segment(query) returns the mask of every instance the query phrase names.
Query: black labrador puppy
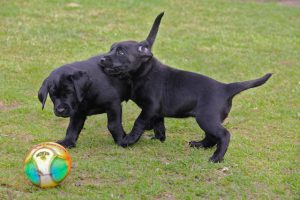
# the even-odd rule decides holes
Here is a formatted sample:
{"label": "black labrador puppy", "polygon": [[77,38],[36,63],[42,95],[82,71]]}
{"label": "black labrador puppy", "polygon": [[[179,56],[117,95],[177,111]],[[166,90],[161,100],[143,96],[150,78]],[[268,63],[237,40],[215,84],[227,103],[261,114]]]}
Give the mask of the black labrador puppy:
{"label": "black labrador puppy", "polygon": [[54,70],[44,81],[38,93],[38,97],[44,108],[48,93],[54,105],[54,112],[57,117],[70,117],[70,121],[67,130],[65,138],[57,142],[67,148],[75,147],[75,144],[82,129],[87,116],[96,114],[107,113],[108,123],[108,128],[113,137],[115,143],[120,145],[120,143],[125,135],[121,122],[122,113],[121,102],[130,98],[130,85],[126,80],[122,80],[108,76],[99,68],[98,63],[101,56],[96,56],[86,60],[64,65]]}
{"label": "black labrador puppy", "polygon": [[[131,133],[124,138],[121,145],[126,146],[136,143],[144,132],[146,125],[149,121],[154,119],[161,125],[164,117],[173,117],[178,118],[195,117],[198,124],[205,133],[205,138],[200,141],[190,141],[190,147],[207,148],[217,145],[217,148],[210,160],[213,162],[218,162],[222,161],[228,147],[230,139],[230,134],[228,130],[222,126],[222,123],[229,113],[231,108],[233,97],[244,90],[262,85],[270,78],[271,74],[267,74],[261,78],[255,80],[225,84],[203,75],[172,68],[163,64],[156,59],[151,52],[151,48],[155,40],[163,13],[161,13],[156,19],[146,40],[141,42],[127,41],[113,44],[109,53],[104,54],[99,64],[108,75],[123,77],[124,76],[131,77],[132,85],[132,96],[130,97],[142,110],[135,123]],[[164,129],[160,128],[162,132],[164,136]]]}

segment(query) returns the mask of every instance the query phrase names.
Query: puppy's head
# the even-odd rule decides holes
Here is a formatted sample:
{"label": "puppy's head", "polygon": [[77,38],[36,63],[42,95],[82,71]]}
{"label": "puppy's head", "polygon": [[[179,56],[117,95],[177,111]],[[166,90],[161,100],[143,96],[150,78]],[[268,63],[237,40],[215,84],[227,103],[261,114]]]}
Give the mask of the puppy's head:
{"label": "puppy's head", "polygon": [[132,41],[128,41],[116,43],[112,45],[110,51],[107,53],[102,55],[99,64],[107,74],[120,77],[125,77],[131,73],[136,71],[144,63],[150,60],[153,56],[151,49],[155,41],[156,36],[159,28],[160,23],[164,13],[160,13],[156,18],[154,22],[150,32],[146,40],[140,42]]}
{"label": "puppy's head", "polygon": [[44,108],[48,93],[54,105],[54,112],[56,116],[63,117],[69,117],[75,114],[77,110],[79,105],[83,100],[91,84],[88,74],[84,71],[76,70],[69,67],[63,67],[55,70],[51,73],[49,77],[45,79],[38,93],[38,97],[42,105],[42,109]]}

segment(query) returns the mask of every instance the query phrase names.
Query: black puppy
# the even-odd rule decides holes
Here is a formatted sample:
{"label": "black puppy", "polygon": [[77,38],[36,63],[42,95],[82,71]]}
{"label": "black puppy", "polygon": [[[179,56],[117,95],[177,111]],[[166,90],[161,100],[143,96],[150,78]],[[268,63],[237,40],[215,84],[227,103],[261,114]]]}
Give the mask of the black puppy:
{"label": "black puppy", "polygon": [[85,121],[87,116],[96,114],[107,113],[108,121],[108,128],[112,135],[115,142],[119,145],[125,134],[121,122],[121,117],[122,113],[121,102],[128,99],[130,95],[130,85],[125,81],[108,76],[99,68],[98,63],[100,58],[98,55],[87,60],[73,63],[62,66],[54,70],[44,81],[38,93],[38,97],[44,108],[48,93],[54,105],[54,112],[56,116],[63,117],[70,117],[69,125],[64,139],[57,142],[68,148],[74,147]]}
{"label": "black puppy", "polygon": [[[186,117],[195,117],[198,124],[205,133],[205,138],[200,141],[190,141],[190,147],[207,148],[217,145],[217,148],[210,160],[213,162],[218,162],[222,161],[228,147],[230,139],[230,133],[221,124],[227,116],[231,108],[233,97],[244,90],[262,85],[270,78],[271,74],[267,74],[261,78],[255,80],[225,84],[199,74],[175,69],[167,66],[159,62],[151,53],[151,48],[155,40],[163,13],[161,13],[156,19],[146,40],[141,42],[131,41],[122,42],[114,44],[109,52],[103,56],[99,64],[103,68],[105,72],[113,76],[129,76],[132,82],[132,94],[131,99],[136,102],[138,106],[142,108],[142,111],[135,122],[131,133],[124,138],[122,142],[122,146],[126,146],[135,144],[143,133],[146,125],[149,120],[156,119],[160,121],[165,117],[185,118]],[[164,129],[160,129],[164,133]]]}

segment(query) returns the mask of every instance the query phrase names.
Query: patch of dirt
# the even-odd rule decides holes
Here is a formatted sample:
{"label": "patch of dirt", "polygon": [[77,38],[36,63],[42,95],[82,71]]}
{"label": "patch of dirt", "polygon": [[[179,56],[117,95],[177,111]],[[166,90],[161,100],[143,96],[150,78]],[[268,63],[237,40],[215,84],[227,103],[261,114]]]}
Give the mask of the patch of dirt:
{"label": "patch of dirt", "polygon": [[26,133],[4,133],[2,134],[1,132],[0,137],[7,137],[12,139],[13,140],[17,140],[26,142],[30,142],[34,140],[35,139],[34,136],[30,135],[32,134]]}
{"label": "patch of dirt", "polygon": [[78,180],[73,184],[77,187],[85,186],[87,185],[100,186],[102,183],[101,179],[98,177],[91,177],[85,174],[83,174],[79,176],[79,180]]}
{"label": "patch of dirt", "polygon": [[9,200],[13,200],[14,199],[12,191],[7,190],[7,195]]}
{"label": "patch of dirt", "polygon": [[69,7],[75,8],[80,7],[80,4],[73,2],[69,2],[71,3],[67,3],[66,6]]}
{"label": "patch of dirt", "polygon": [[159,160],[160,160],[162,164],[167,165],[168,165],[172,162],[170,160],[165,157],[160,157]]}
{"label": "patch of dirt", "polygon": [[155,199],[158,200],[166,199],[167,200],[175,200],[175,197],[170,193],[166,193],[162,194],[156,197]]}
{"label": "patch of dirt", "polygon": [[2,195],[0,191],[0,199],[19,199],[21,197],[27,196],[25,195],[29,193],[30,192],[27,192],[18,186],[14,185],[12,185],[4,183],[0,183],[0,188],[5,190],[6,190],[6,194],[4,193],[2,193]]}
{"label": "patch of dirt", "polygon": [[17,134],[16,137],[17,138],[22,141],[26,142],[30,142],[34,140],[35,139],[34,136],[28,133],[23,133],[21,134]]}
{"label": "patch of dirt", "polygon": [[293,62],[286,60],[281,60],[283,61],[279,61],[278,63],[283,66],[292,66],[295,64]]}
{"label": "patch of dirt", "polygon": [[223,168],[219,168],[218,171],[220,176],[224,176],[228,175],[229,171],[229,168],[227,167],[221,167]]}
{"label": "patch of dirt", "polygon": [[279,4],[282,5],[295,7],[299,7],[300,5],[300,1],[298,0],[279,0]]}
{"label": "patch of dirt", "polygon": [[98,10],[90,10],[88,14],[87,12],[88,15],[94,17],[98,17],[104,14],[105,12],[105,11],[101,9],[96,9]]}
{"label": "patch of dirt", "polygon": [[19,107],[20,105],[21,104],[16,101],[13,101],[9,104],[5,104],[4,102],[0,100],[0,111],[9,111]]}
{"label": "patch of dirt", "polygon": [[257,0],[255,1],[260,3],[275,2],[279,2],[277,3],[284,6],[299,7],[300,5],[300,0]]}

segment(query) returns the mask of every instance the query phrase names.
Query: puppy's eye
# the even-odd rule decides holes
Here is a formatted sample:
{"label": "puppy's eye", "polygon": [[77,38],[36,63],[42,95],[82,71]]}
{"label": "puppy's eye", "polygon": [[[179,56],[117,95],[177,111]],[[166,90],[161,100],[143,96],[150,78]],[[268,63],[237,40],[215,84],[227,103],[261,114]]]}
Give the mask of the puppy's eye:
{"label": "puppy's eye", "polygon": [[125,55],[124,51],[121,49],[117,49],[116,53],[118,54],[116,55],[121,55],[121,56]]}

